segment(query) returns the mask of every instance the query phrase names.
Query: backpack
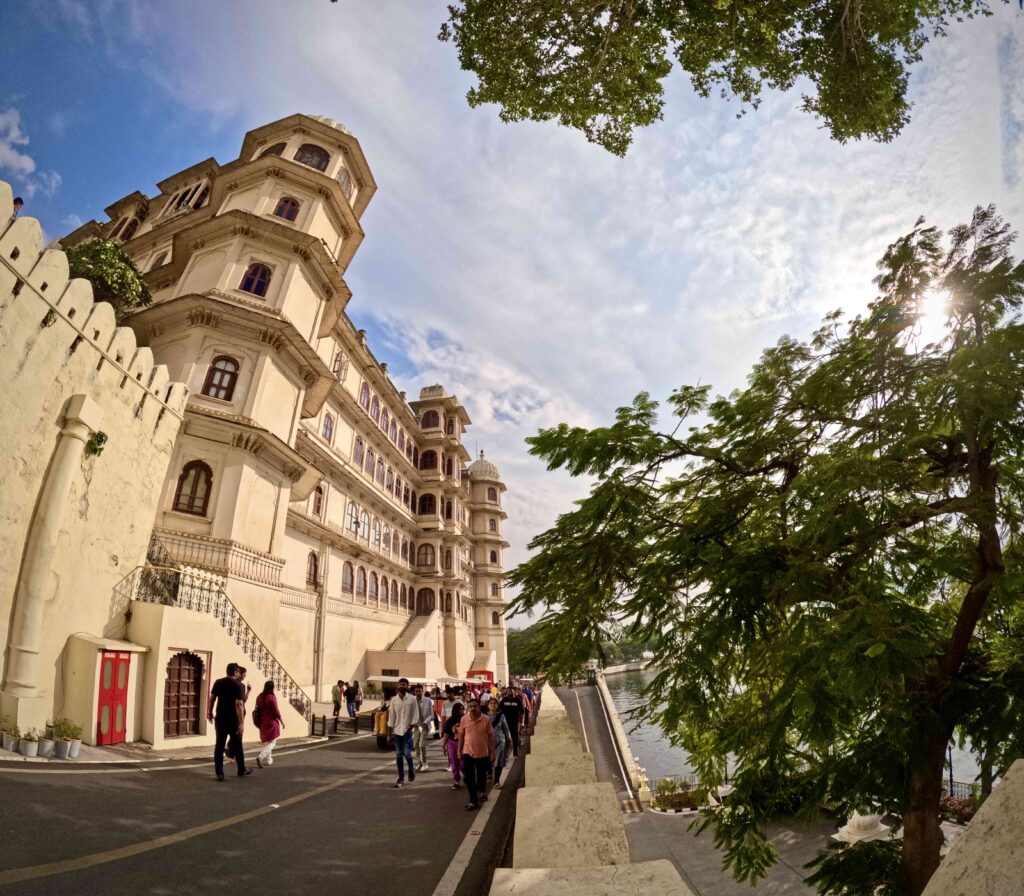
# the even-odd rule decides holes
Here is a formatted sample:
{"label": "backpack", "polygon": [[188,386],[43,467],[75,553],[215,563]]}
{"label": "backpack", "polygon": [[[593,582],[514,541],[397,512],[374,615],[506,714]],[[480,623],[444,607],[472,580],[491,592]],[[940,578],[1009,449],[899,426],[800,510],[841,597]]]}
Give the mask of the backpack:
{"label": "backpack", "polygon": [[262,707],[262,696],[261,694],[256,703],[254,709],[252,712],[252,716],[253,724],[258,727],[261,723]]}

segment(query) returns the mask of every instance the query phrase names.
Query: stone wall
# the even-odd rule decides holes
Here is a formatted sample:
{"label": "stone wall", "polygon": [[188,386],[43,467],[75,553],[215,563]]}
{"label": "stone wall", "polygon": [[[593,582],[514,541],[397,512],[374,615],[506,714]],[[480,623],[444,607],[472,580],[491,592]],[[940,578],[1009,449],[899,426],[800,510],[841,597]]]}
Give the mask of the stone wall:
{"label": "stone wall", "polygon": [[[58,249],[42,249],[41,225],[32,218],[13,218],[10,186],[0,183],[0,483],[0,635],[4,646],[3,713],[36,727],[40,712],[49,718],[65,713],[63,693],[69,635],[83,632],[102,637],[118,628],[111,593],[116,583],[143,562],[160,494],[187,395],[185,386],[169,381],[167,369],[154,363],[150,349],[137,346],[132,330],[117,326],[112,306],[94,302],[89,282],[69,279],[67,257]],[[100,454],[91,453],[89,442],[100,431],[107,437]],[[34,708],[22,719],[23,710],[35,700]]]}

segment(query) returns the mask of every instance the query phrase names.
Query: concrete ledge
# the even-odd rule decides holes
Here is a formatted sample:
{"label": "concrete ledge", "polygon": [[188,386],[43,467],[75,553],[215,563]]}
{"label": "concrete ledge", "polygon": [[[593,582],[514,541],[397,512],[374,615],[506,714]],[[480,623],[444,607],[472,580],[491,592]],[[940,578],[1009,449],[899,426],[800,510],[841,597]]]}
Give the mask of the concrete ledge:
{"label": "concrete ledge", "polygon": [[530,739],[529,746],[531,755],[567,754],[575,755],[583,753],[583,742],[576,733],[556,732],[549,732],[545,730],[539,730]]}
{"label": "concrete ledge", "polygon": [[562,785],[591,784],[597,782],[594,757],[588,753],[573,754],[527,755],[525,765],[525,787],[549,787]]}
{"label": "concrete ledge", "polygon": [[996,787],[962,834],[957,838],[925,889],[924,896],[975,896],[980,893],[989,896],[1020,896],[1024,891],[1024,838],[1020,835],[1024,828],[1024,758],[1015,762],[1000,784]]}
{"label": "concrete ledge", "polygon": [[629,853],[621,810],[612,784],[608,782],[591,784],[554,786],[549,788],[526,787],[518,792],[513,854],[513,868],[574,868],[629,864]]}
{"label": "concrete ledge", "polygon": [[489,896],[604,896],[694,896],[693,892],[682,880],[673,864],[665,859],[623,866],[618,865],[579,869],[510,869],[496,868]]}

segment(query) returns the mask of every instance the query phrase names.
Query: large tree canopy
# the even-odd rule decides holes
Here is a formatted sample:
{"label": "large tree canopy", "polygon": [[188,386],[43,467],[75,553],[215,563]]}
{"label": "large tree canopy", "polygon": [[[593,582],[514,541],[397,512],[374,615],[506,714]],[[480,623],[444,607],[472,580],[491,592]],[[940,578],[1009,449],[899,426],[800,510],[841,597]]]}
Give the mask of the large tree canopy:
{"label": "large tree canopy", "polygon": [[[522,589],[515,609],[548,608],[535,649],[551,671],[572,670],[595,653],[610,618],[630,625],[636,637],[653,640],[660,673],[650,689],[656,722],[691,754],[704,786],[721,783],[727,755],[737,762],[731,804],[708,820],[736,876],[756,880],[776,858],[763,827],[780,813],[816,814],[826,802],[845,814],[876,805],[902,824],[903,840],[853,847],[826,858],[816,878],[823,893],[920,893],[940,860],[939,803],[946,745],[956,730],[988,749],[1024,732],[1024,612],[1020,533],[1024,502],[1024,328],[1016,320],[1024,289],[1024,267],[1008,254],[1014,236],[990,207],[944,236],[922,222],[888,249],[880,264],[879,295],[865,314],[848,321],[835,312],[807,343],[786,337],[762,355],[743,390],[711,400],[708,386],[678,388],[669,401],[676,425],[660,432],[656,404],[643,393],[606,428],[588,430],[562,425],[531,438],[532,450],[554,467],[595,478],[590,495],[531,543],[536,554],[509,576]],[[944,338],[925,345],[918,326],[921,307],[944,300],[949,314]]]}
{"label": "large tree canopy", "polygon": [[908,71],[930,36],[943,34],[948,22],[989,12],[986,0],[597,0],[461,0],[449,6],[449,19],[441,28],[440,39],[455,42],[462,68],[475,74],[480,82],[467,93],[470,106],[499,103],[502,121],[553,120],[584,132],[588,139],[619,155],[625,154],[635,130],[662,118],[663,84],[675,60],[689,76],[696,91],[706,98],[714,89],[756,108],[764,88],[787,90],[806,78],[812,88],[802,99],[803,109],[819,117],[837,141],[863,137],[891,141],[909,120]]}

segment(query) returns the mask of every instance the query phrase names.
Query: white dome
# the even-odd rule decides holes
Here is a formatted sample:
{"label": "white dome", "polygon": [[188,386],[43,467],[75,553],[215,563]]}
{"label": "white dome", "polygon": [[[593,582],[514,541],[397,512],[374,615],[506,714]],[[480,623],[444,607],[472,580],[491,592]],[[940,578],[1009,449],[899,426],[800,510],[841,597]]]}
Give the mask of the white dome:
{"label": "white dome", "polygon": [[472,478],[480,480],[489,480],[500,481],[500,473],[494,464],[485,459],[484,452],[485,451],[481,450],[478,459],[468,467],[468,472]]}
{"label": "white dome", "polygon": [[309,117],[347,134],[351,134],[351,132],[341,123],[334,119],[320,115],[311,115]]}

